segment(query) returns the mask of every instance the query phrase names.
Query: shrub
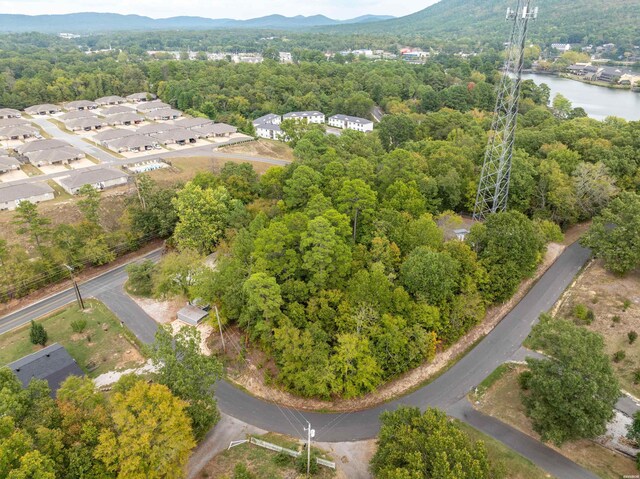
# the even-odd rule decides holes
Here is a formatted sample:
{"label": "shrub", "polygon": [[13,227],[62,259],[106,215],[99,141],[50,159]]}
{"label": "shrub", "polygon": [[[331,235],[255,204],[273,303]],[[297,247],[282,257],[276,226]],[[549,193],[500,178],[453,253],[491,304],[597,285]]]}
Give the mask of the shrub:
{"label": "shrub", "polygon": [[[307,452],[305,448],[300,455],[296,460],[296,469],[301,473],[305,473],[307,469]],[[318,465],[316,461],[316,455],[312,449],[311,458],[309,470],[310,470],[310,474],[315,474],[318,470]]]}
{"label": "shrub", "polygon": [[280,452],[274,456],[273,461],[276,465],[281,466],[286,466],[291,464],[293,458],[287,454],[283,452]]}
{"label": "shrub", "polygon": [[150,260],[146,260],[140,263],[134,263],[126,267],[126,270],[129,276],[128,283],[128,287],[131,292],[137,295],[145,297],[149,297],[152,295],[154,287],[152,275],[155,269],[155,264]]}
{"label": "shrub", "polygon": [[613,324],[614,323],[620,323],[621,319],[620,316],[616,315],[612,317]]}
{"label": "shrub", "polygon": [[594,296],[591,300],[592,305],[593,304],[597,304],[599,301],[599,300],[598,296]]}
{"label": "shrub", "polygon": [[625,359],[626,355],[625,351],[623,350],[619,350],[613,354],[613,361],[617,363]]}
{"label": "shrub", "polygon": [[30,335],[30,340],[32,344],[37,345],[45,346],[48,339],[48,335],[43,325],[32,320],[31,322]]}
{"label": "shrub", "polygon": [[241,463],[237,463],[234,469],[234,472],[233,479],[254,479],[255,477],[247,468],[244,464]]}
{"label": "shrub", "polygon": [[623,302],[623,306],[622,307],[623,311],[626,311],[631,305],[631,301],[629,299],[625,299]]}
{"label": "shrub", "polygon": [[640,369],[636,369],[633,373],[633,380],[634,384],[640,384]]}
{"label": "shrub", "polygon": [[591,324],[595,319],[595,314],[593,310],[592,309],[588,309],[585,321],[586,321],[587,324]]}
{"label": "shrub", "polygon": [[87,320],[83,318],[81,318],[71,322],[71,328],[74,332],[79,334],[83,332],[86,328],[87,324]]}
{"label": "shrub", "polygon": [[531,371],[526,370],[528,371],[523,371],[518,377],[518,381],[521,389],[525,391],[529,389],[530,383],[530,382],[532,375]]}
{"label": "shrub", "polygon": [[573,309],[573,314],[575,318],[579,320],[588,324],[591,324],[595,318],[595,316],[592,310],[586,306],[582,304],[576,304]]}
{"label": "shrub", "polygon": [[638,336],[638,334],[637,332],[632,330],[627,334],[628,338],[629,344],[633,344],[636,340]]}

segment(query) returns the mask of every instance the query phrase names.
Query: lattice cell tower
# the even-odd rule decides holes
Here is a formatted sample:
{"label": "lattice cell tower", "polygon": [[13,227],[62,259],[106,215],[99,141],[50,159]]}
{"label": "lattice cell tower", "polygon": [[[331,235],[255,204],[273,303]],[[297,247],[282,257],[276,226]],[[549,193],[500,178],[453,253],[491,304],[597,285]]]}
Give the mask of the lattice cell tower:
{"label": "lattice cell tower", "polygon": [[488,144],[486,150],[474,210],[473,218],[477,220],[484,220],[488,214],[504,211],[507,206],[515,132],[516,128],[525,43],[529,20],[536,20],[539,8],[531,9],[530,4],[532,0],[518,0],[517,6],[515,10],[508,8],[505,20],[514,22],[507,47],[507,58],[497,94],[497,100]]}

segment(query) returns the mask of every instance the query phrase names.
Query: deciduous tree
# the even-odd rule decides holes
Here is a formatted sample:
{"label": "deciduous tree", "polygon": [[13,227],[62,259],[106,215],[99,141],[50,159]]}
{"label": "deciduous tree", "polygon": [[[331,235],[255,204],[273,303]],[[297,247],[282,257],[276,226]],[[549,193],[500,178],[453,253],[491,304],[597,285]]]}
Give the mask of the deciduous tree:
{"label": "deciduous tree", "polygon": [[606,425],[612,417],[615,404],[620,395],[620,388],[611,366],[609,358],[604,351],[604,341],[598,334],[577,326],[568,321],[543,315],[539,324],[534,327],[531,336],[531,344],[535,349],[545,351],[548,359],[527,359],[529,371],[524,382],[527,389],[522,398],[534,428],[546,440],[561,444],[565,441],[599,436],[606,431]]}

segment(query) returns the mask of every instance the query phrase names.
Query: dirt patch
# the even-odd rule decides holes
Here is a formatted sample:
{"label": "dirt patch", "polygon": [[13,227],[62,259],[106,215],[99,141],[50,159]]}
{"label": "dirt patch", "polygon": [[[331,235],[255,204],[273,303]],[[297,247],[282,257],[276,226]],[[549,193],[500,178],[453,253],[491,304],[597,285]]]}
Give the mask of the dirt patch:
{"label": "dirt patch", "polygon": [[290,161],[294,161],[293,149],[288,145],[282,142],[259,139],[260,140],[240,144],[223,147],[219,150],[225,153],[236,153],[260,156]]}
{"label": "dirt patch", "polygon": [[[120,220],[125,209],[126,199],[134,193],[130,185],[106,190],[101,193],[99,213],[100,223],[107,231],[113,231],[120,228]],[[76,204],[79,198],[66,196],[64,199],[41,203],[37,206],[39,213],[50,220],[52,227],[62,224],[74,224],[82,221],[82,215]],[[4,239],[10,244],[23,244],[29,251],[30,247],[25,236],[17,233],[18,225],[14,224],[15,216],[15,211],[2,211],[0,215],[0,239]]]}
{"label": "dirt patch", "polygon": [[[272,360],[259,350],[249,345],[245,348],[244,335],[235,329],[227,328],[228,335],[227,356],[233,360],[227,370],[230,379],[254,395],[290,407],[302,410],[326,410],[342,412],[367,409],[412,391],[441,371],[476,342],[489,333],[526,294],[535,282],[553,263],[567,246],[553,243],[548,246],[544,260],[539,266],[534,276],[521,284],[516,294],[506,303],[489,308],[483,321],[447,350],[438,353],[433,361],[422,365],[383,385],[377,390],[359,398],[351,399],[337,399],[329,401],[299,397],[273,386],[268,378],[276,377],[277,369]],[[215,351],[221,351],[219,340],[213,335],[209,346]]]}
{"label": "dirt patch", "polygon": [[184,298],[176,298],[169,300],[160,300],[148,298],[143,298],[131,295],[129,295],[150,317],[160,324],[166,324],[170,323],[176,319],[177,313],[185,304]]}
{"label": "dirt patch", "polygon": [[[140,363],[144,361],[144,357],[142,355],[137,349],[132,348],[123,352],[120,356],[119,360],[116,364],[116,369],[122,369],[125,365],[133,363]],[[113,356],[116,357],[116,355]]]}
{"label": "dirt patch", "polygon": [[[474,403],[475,408],[486,414],[495,417],[539,441],[540,437],[532,428],[531,423],[525,413],[525,408],[521,400],[521,394],[516,376],[526,368],[521,366],[514,368],[507,372],[486,391],[481,400]],[[592,441],[586,440],[567,442],[560,448],[548,443],[546,445],[584,467],[593,471],[600,477],[614,479],[618,479],[623,476],[636,477],[637,473],[635,463],[632,459],[605,448]]]}
{"label": "dirt patch", "polygon": [[[636,397],[640,397],[640,383],[634,382],[634,372],[640,370],[640,340],[636,340],[633,344],[629,344],[628,332],[634,331],[640,334],[640,271],[635,271],[623,277],[614,275],[605,269],[601,260],[595,260],[589,264],[571,287],[554,307],[556,316],[574,320],[590,330],[599,333],[604,339],[606,353],[612,356],[619,351],[624,351],[625,355],[624,359],[612,363],[623,389],[629,392]],[[578,305],[582,305],[593,311],[595,318],[590,325],[575,318],[574,309]]]}

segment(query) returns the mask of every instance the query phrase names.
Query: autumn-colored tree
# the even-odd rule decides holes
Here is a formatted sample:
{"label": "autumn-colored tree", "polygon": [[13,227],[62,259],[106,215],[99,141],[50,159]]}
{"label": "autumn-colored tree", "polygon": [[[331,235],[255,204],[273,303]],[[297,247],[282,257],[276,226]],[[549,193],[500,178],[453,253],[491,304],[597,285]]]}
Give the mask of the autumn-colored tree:
{"label": "autumn-colored tree", "polygon": [[125,392],[115,392],[110,400],[110,406],[112,411],[113,427],[101,433],[95,452],[95,457],[104,463],[109,473],[115,474],[117,478],[171,479],[182,477],[191,451],[196,446],[190,420],[186,410],[188,403],[175,397],[166,386],[159,384],[149,384],[140,380],[136,382]]}

